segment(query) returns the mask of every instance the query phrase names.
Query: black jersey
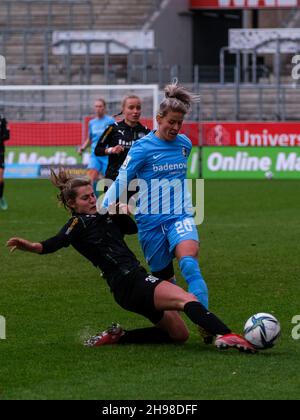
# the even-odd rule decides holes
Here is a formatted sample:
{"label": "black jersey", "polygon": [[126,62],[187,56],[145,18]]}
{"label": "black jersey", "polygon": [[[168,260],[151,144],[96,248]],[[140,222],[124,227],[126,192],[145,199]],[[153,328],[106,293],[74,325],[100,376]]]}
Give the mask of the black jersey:
{"label": "black jersey", "polygon": [[5,118],[2,118],[0,115],[0,154],[4,154],[5,149],[4,142],[10,139],[10,133],[7,127],[7,122]]}
{"label": "black jersey", "polygon": [[135,141],[140,139],[149,133],[150,131],[148,128],[139,123],[135,127],[131,127],[123,121],[114,124],[109,126],[105,131],[99,140],[97,145],[95,149],[95,156],[104,156],[106,147],[114,147],[119,145],[124,147],[124,151],[120,154],[113,154],[109,155],[109,161],[107,170],[105,175],[107,179],[115,180],[119,174],[119,170],[126,158],[129,151],[131,147]]}
{"label": "black jersey", "polygon": [[0,139],[0,154],[4,154],[5,148],[4,143],[5,142]]}
{"label": "black jersey", "polygon": [[62,248],[71,245],[81,254],[94,264],[94,266],[99,267],[111,288],[113,290],[118,281],[140,266],[139,262],[127,246],[124,240],[124,234],[137,234],[137,228],[135,223],[129,216],[123,215],[110,216],[106,215],[80,215],[74,214],[73,216],[57,235],[45,241],[41,242],[43,249],[42,254],[46,254],[53,253]]}

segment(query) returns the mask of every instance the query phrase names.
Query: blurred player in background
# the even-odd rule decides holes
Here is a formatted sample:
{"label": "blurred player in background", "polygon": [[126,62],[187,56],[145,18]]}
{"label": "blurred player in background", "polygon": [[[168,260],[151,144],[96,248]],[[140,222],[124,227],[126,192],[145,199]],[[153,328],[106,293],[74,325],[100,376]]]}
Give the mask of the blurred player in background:
{"label": "blurred player in background", "polygon": [[5,147],[4,142],[8,140],[9,140],[10,134],[8,129],[7,128],[7,123],[5,119],[0,117],[0,209],[3,210],[7,210],[8,206],[6,201],[4,197],[4,179],[5,157]]}
{"label": "blurred player in background", "polygon": [[[191,199],[186,190],[186,179],[188,164],[188,160],[192,147],[191,141],[184,135],[179,134],[185,117],[191,107],[192,102],[200,99],[175,82],[165,88],[165,99],[160,105],[157,117],[158,130],[149,134],[133,145],[115,183],[108,191],[102,205],[107,208],[118,199],[134,178],[141,179],[147,183],[147,188],[141,188],[139,193],[140,203],[146,203],[146,207],[142,204],[135,215],[138,226],[139,238],[146,259],[154,276],[172,281],[174,277],[173,258],[177,258],[181,272],[188,285],[188,291],[196,296],[199,301],[208,309],[208,289],[201,273],[198,261],[199,247],[199,240],[197,228],[191,211],[192,205]],[[179,183],[182,187],[179,192],[174,188],[169,191],[170,201],[166,212],[162,212],[165,196],[162,191],[161,185],[163,181]],[[156,190],[153,186],[153,180],[158,180],[160,184]],[[211,342],[211,337],[204,337],[206,342]]]}
{"label": "blurred player in background", "polygon": [[117,177],[119,173],[119,170],[127,156],[129,150],[136,140],[140,139],[150,132],[150,130],[139,122],[142,111],[142,106],[141,99],[135,95],[127,95],[122,102],[122,111],[119,115],[123,114],[124,118],[123,120],[108,127],[101,137],[95,149],[95,156],[108,156],[109,158],[108,167],[105,176],[106,178],[114,181]]}
{"label": "blurred player in background", "polygon": [[52,174],[52,181],[60,190],[59,200],[72,213],[72,217],[57,235],[45,241],[33,243],[21,238],[11,238],[6,244],[13,251],[17,249],[38,254],[48,254],[53,253],[64,247],[72,246],[102,272],[108,283],[116,301],[122,308],[141,315],[149,319],[156,326],[152,327],[125,331],[118,325],[114,325],[109,329],[89,339],[85,344],[90,347],[99,346],[106,344],[183,343],[188,339],[189,334],[186,326],[177,311],[183,311],[191,321],[210,332],[216,339],[215,346],[220,349],[233,348],[249,352],[255,352],[254,347],[242,337],[231,333],[230,329],[219,319],[205,308],[193,295],[170,283],[148,275],[124,241],[124,234],[135,234],[138,230],[133,220],[127,214],[107,215],[97,214],[96,199],[90,180],[82,178],[72,178],[62,170],[58,175]]}
{"label": "blurred player in background", "polygon": [[95,102],[94,106],[95,114],[96,118],[92,119],[89,123],[88,128],[88,137],[84,143],[80,146],[78,151],[80,155],[91,145],[91,155],[90,162],[88,168],[88,175],[92,182],[94,186],[94,190],[96,191],[95,185],[98,179],[104,177],[107,169],[108,162],[108,158],[104,154],[100,157],[97,157],[94,152],[99,139],[108,126],[115,122],[114,118],[106,115],[106,103],[104,99],[100,98]]}

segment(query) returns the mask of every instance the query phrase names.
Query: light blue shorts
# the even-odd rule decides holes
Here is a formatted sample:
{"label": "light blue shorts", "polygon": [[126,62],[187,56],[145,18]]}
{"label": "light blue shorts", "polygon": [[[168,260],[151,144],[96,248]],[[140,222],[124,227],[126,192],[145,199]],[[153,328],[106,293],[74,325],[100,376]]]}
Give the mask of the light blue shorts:
{"label": "light blue shorts", "polygon": [[171,263],[175,256],[174,252],[177,245],[186,240],[193,240],[199,242],[199,237],[197,228],[193,217],[187,216],[181,216],[177,219],[173,219],[156,227],[149,231],[139,232],[139,239],[147,262],[152,272],[160,271],[167,267]]}
{"label": "light blue shorts", "polygon": [[95,170],[100,173],[104,176],[106,172],[108,165],[108,157],[106,156],[101,157],[103,156],[98,157],[92,154],[90,160],[90,162],[87,169],[90,170]]}

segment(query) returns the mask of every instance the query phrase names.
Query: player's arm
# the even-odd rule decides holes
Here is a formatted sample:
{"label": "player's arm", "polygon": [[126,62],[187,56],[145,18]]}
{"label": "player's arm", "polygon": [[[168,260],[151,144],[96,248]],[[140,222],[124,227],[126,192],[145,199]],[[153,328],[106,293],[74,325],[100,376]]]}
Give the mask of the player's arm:
{"label": "player's arm", "polygon": [[124,152],[124,147],[119,145],[112,147],[111,146],[113,138],[113,134],[115,123],[114,125],[110,125],[104,132],[102,136],[100,138],[97,144],[94,152],[96,156],[104,156],[114,154],[119,154],[123,152]]}
{"label": "player's arm", "polygon": [[19,250],[32,253],[41,254],[43,250],[43,247],[41,243],[34,243],[22,238],[11,238],[11,239],[7,241],[7,247],[10,248],[10,251],[13,252],[16,250]]}
{"label": "player's arm", "polygon": [[91,141],[89,136],[84,143],[80,146],[79,145],[78,151],[79,155],[83,155],[82,154],[87,148],[88,147],[91,145]]}
{"label": "player's arm", "polygon": [[111,217],[114,223],[118,226],[120,230],[123,235],[130,235],[137,234],[138,230],[137,226],[135,222],[129,215],[125,214],[118,214],[111,216]]}
{"label": "player's arm", "polygon": [[120,169],[119,174],[115,182],[110,187],[105,195],[102,203],[102,207],[108,209],[110,205],[118,201],[119,198],[128,186],[132,180],[136,178],[136,175],[138,171],[144,164],[147,159],[146,153],[140,142],[136,142],[131,148],[123,164]]}
{"label": "player's arm", "polygon": [[118,202],[119,203],[114,203],[109,207],[109,211],[108,213],[111,218],[115,224],[119,227],[120,230],[123,235],[132,235],[138,233],[138,230],[136,222],[132,219],[130,209],[128,205],[127,204]]}
{"label": "player's arm", "polygon": [[39,254],[48,254],[56,252],[64,247],[67,247],[71,244],[73,237],[79,233],[79,220],[75,217],[70,220],[62,229],[57,235],[44,241],[34,243],[22,238],[11,238],[7,243],[7,248],[8,246],[13,253],[16,249],[17,250]]}
{"label": "player's arm", "polygon": [[88,136],[85,142],[80,146],[79,145],[78,151],[79,155],[83,155],[81,154],[91,145],[92,141],[92,131],[91,120],[88,125]]}
{"label": "player's arm", "polygon": [[58,234],[58,235],[41,242],[34,243],[22,238],[11,238],[7,243],[7,247],[9,247],[11,252],[17,250],[34,253],[39,254],[48,254],[53,253],[66,246],[68,246],[62,234]]}

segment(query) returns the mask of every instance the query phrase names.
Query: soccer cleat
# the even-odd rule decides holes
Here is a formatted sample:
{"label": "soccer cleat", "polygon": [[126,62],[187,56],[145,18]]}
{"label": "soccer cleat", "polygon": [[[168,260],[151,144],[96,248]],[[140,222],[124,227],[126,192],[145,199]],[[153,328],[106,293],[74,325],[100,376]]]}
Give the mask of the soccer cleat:
{"label": "soccer cleat", "polygon": [[110,345],[118,343],[119,339],[123,336],[125,332],[124,331],[120,325],[116,323],[112,323],[112,325],[106,330],[90,338],[85,342],[85,346],[90,347],[96,347],[104,345]]}
{"label": "soccer cleat", "polygon": [[204,344],[208,345],[212,344],[215,337],[214,335],[210,333],[200,326],[198,326],[198,329],[203,340]]}
{"label": "soccer cleat", "polygon": [[257,351],[254,346],[241,336],[240,335],[231,333],[232,334],[228,334],[221,336],[217,337],[216,341],[215,342],[215,346],[220,350],[225,350],[231,348],[237,348],[239,351],[249,353],[256,353]]}
{"label": "soccer cleat", "polygon": [[9,209],[8,208],[8,205],[5,199],[3,198],[4,197],[0,198],[0,209],[5,210]]}

